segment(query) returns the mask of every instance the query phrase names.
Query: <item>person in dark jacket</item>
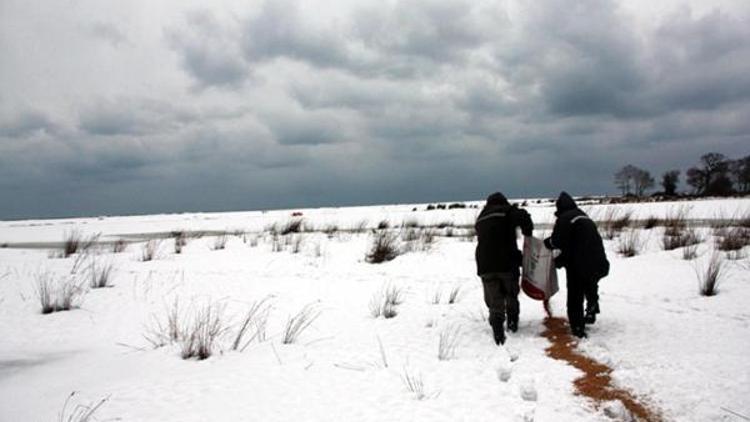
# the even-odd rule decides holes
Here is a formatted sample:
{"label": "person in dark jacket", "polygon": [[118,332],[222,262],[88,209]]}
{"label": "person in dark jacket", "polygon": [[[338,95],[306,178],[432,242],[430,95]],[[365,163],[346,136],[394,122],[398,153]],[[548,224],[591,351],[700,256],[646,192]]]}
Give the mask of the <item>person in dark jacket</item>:
{"label": "person in dark jacket", "polygon": [[[609,265],[604,248],[602,239],[595,224],[576,204],[572,197],[565,192],[561,192],[556,202],[556,220],[551,237],[544,240],[545,246],[550,249],[558,249],[562,252],[555,260],[556,268],[565,267],[567,279],[567,308],[568,318],[572,333],[578,337],[586,337],[585,323],[594,323],[599,309],[598,281],[609,273]],[[586,301],[586,312],[584,316],[584,297]]]}
{"label": "person in dark jacket", "polygon": [[482,279],[484,291],[484,299],[490,313],[489,320],[496,344],[502,344],[505,340],[504,323],[507,312],[507,324],[509,330],[514,332],[518,329],[519,309],[518,297],[520,269],[522,256],[516,242],[516,228],[520,227],[524,236],[530,236],[534,228],[528,212],[511,205],[502,193],[497,192],[490,195],[475,224],[478,241],[475,254],[477,273]]}

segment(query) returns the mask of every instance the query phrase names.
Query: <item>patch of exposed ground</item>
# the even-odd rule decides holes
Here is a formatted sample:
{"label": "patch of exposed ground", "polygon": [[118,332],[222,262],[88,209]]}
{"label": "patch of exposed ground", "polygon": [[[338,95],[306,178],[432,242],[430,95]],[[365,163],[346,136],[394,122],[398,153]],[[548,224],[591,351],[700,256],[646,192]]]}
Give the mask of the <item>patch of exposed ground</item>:
{"label": "patch of exposed ground", "polygon": [[589,397],[597,408],[605,402],[620,401],[636,419],[643,421],[663,421],[664,417],[653,407],[644,403],[630,391],[614,386],[611,378],[612,368],[584,355],[576,349],[577,341],[569,332],[569,328],[566,320],[561,318],[546,318],[545,323],[546,330],[541,334],[552,343],[545,351],[552,358],[565,361],[583,372],[582,376],[574,381],[577,394]]}

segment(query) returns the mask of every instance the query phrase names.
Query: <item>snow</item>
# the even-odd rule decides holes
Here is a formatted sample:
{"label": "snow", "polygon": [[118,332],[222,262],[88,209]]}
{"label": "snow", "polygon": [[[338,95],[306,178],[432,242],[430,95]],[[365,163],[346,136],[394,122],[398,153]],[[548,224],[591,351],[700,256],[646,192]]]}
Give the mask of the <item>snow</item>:
{"label": "snow", "polygon": [[[617,402],[598,407],[574,392],[573,381],[581,374],[571,366],[546,356],[542,304],[522,296],[520,331],[510,334],[506,345],[498,348],[492,341],[473,257],[475,243],[457,237],[438,237],[431,250],[409,252],[388,263],[374,265],[364,261],[372,234],[341,231],[330,237],[322,233],[303,233],[301,253],[272,252],[273,237],[261,231],[272,224],[288,221],[292,211],[301,211],[307,223],[317,228],[335,224],[341,229],[356,228],[364,219],[371,228],[386,219],[394,226],[414,218],[422,224],[472,224],[478,208],[425,211],[425,204],[259,212],[212,213],[0,222],[0,244],[60,242],[66,231],[77,229],[88,235],[100,232],[103,240],[176,230],[243,230],[253,234],[229,237],[225,250],[211,250],[212,236],[190,239],[180,256],[173,253],[172,239],[161,241],[159,258],[146,263],[138,260],[143,242],[133,243],[120,255],[104,251],[87,258],[114,263],[114,287],[87,291],[78,310],[41,315],[34,284],[39,273],[70,274],[78,258],[49,258],[49,249],[0,247],[0,421],[56,420],[69,393],[77,391],[70,403],[89,404],[109,398],[95,415],[101,420],[146,421],[322,420],[555,421],[627,420],[627,411]],[[700,229],[705,239],[696,262],[682,260],[681,250],[663,251],[659,245],[662,229],[642,230],[644,252],[630,259],[617,256],[617,240],[606,241],[612,274],[600,283],[602,313],[578,348],[612,367],[615,381],[660,409],[669,420],[738,420],[725,409],[749,416],[750,336],[750,285],[748,259],[726,261],[726,274],[715,297],[699,296],[695,267],[707,263],[713,248],[711,229]],[[234,329],[252,303],[270,295],[272,305],[265,342],[253,342],[244,352],[230,350],[232,330],[220,340],[215,354],[205,361],[182,360],[177,344],[154,349],[144,338],[156,318],[163,318],[177,298],[185,313],[211,303],[222,308],[225,322]],[[748,214],[750,199],[690,201],[689,217],[697,220]],[[372,318],[368,306],[372,296],[388,284],[402,289],[405,298],[394,318]],[[293,345],[280,343],[286,319],[311,303],[322,313]],[[618,204],[640,218],[663,217],[685,203]],[[438,360],[438,343],[441,332],[460,326],[460,341],[453,359]],[[529,200],[529,209],[536,224],[553,222],[553,206]],[[403,379],[407,373],[423,380],[423,398],[407,389]],[[565,285],[562,271],[561,290],[552,300],[554,313],[565,316]],[[460,301],[447,304],[448,291],[461,285]],[[443,291],[441,304],[431,304],[437,290]],[[612,206],[590,206],[592,215]],[[79,263],[78,274],[84,274],[88,260]]]}

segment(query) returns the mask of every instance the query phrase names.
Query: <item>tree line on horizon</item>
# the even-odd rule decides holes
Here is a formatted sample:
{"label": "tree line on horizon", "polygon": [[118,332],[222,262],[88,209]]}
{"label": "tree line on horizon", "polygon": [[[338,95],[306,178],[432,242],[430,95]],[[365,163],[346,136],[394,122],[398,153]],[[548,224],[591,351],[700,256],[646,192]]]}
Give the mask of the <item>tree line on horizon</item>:
{"label": "tree line on horizon", "polygon": [[[727,196],[750,193],[750,155],[735,160],[727,158],[723,153],[711,152],[701,156],[698,165],[689,168],[685,173],[685,181],[693,190],[687,194],[698,196]],[[643,197],[647,191],[655,187],[655,181],[650,172],[628,163],[614,174],[614,183],[624,196]],[[678,168],[666,171],[662,174],[660,184],[662,191],[654,192],[653,196],[678,196],[677,188],[680,180],[681,172]]]}

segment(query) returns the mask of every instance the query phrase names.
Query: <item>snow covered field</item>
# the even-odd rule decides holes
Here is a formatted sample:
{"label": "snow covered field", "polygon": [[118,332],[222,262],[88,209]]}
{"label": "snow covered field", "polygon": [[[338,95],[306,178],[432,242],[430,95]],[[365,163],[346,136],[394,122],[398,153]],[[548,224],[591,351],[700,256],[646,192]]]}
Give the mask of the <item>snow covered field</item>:
{"label": "snow covered field", "polygon": [[[478,208],[425,211],[425,204],[263,212],[210,213],[55,220],[0,222],[0,269],[0,421],[56,421],[69,394],[77,390],[66,410],[108,399],[95,413],[98,420],[161,421],[309,420],[570,421],[611,420],[613,405],[596,406],[589,399],[575,394],[573,382],[581,372],[544,354],[549,342],[542,336],[544,315],[541,304],[522,296],[520,329],[500,348],[492,342],[473,257],[475,243],[460,226],[472,224]],[[612,368],[615,381],[661,412],[668,421],[742,420],[731,412],[750,416],[750,269],[747,246],[725,261],[718,296],[699,296],[696,268],[705,267],[715,249],[714,232],[709,226],[696,229],[702,239],[696,260],[684,260],[682,248],[666,252],[660,245],[665,228],[637,229],[641,253],[627,259],[616,252],[624,235],[606,242],[612,273],[600,283],[602,314],[578,348]],[[205,360],[182,360],[180,343],[153,348],[153,334],[178,302],[180,320],[187,321],[209,306],[220,315],[223,334],[217,339],[212,356]],[[78,309],[41,315],[37,293],[39,279],[44,273],[56,279],[88,277],[90,264],[113,264],[112,288],[87,289]],[[373,237],[371,230],[385,219],[395,234],[403,223],[441,226],[434,240],[381,265],[364,262]],[[37,245],[59,243],[74,228],[86,236],[101,232],[101,241],[129,240],[126,251],[114,254],[108,247],[65,258],[52,258],[48,248],[17,248],[19,243]],[[174,254],[174,239],[162,239],[155,259],[144,263],[141,258],[147,233],[231,231],[224,249],[215,250],[216,236],[190,237],[181,254]],[[231,349],[238,329],[251,304],[266,298],[270,307],[264,339],[255,339],[242,351]],[[692,201],[685,209],[690,220],[748,216],[750,199]],[[634,218],[665,217],[684,203],[651,203],[588,207],[592,216],[605,215],[609,206],[632,212]],[[287,320],[309,304],[319,317],[290,344],[281,342]],[[402,293],[394,318],[372,317],[371,301],[387,286]],[[287,223],[293,211],[301,211],[306,225],[316,231],[274,237],[267,229]],[[529,209],[542,237],[553,219],[554,205],[529,201]],[[458,346],[448,359],[438,359],[440,337],[458,332]],[[555,315],[565,316],[564,271],[560,291],[551,301]],[[404,379],[421,381],[424,391],[410,391]],[[449,304],[449,294],[459,288],[459,300]]]}

